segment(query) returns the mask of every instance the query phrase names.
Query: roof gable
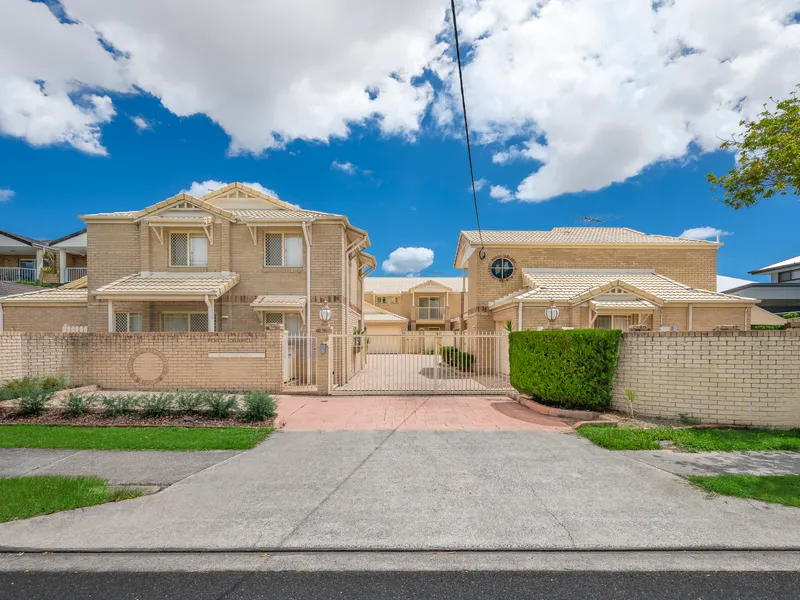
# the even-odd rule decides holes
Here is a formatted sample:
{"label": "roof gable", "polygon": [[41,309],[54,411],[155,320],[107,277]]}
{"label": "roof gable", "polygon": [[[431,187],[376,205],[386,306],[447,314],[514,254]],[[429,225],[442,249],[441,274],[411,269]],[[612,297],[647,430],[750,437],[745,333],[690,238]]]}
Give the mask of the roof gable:
{"label": "roof gable", "polygon": [[164,215],[164,213],[174,213],[178,216],[182,215],[181,211],[194,211],[198,209],[231,221],[235,221],[235,216],[230,212],[185,193],[181,193],[137,212],[134,217],[134,221],[138,221]]}
{"label": "roof gable", "polygon": [[275,197],[240,183],[233,183],[202,196],[201,200],[225,210],[298,210],[298,206],[282,201]]}

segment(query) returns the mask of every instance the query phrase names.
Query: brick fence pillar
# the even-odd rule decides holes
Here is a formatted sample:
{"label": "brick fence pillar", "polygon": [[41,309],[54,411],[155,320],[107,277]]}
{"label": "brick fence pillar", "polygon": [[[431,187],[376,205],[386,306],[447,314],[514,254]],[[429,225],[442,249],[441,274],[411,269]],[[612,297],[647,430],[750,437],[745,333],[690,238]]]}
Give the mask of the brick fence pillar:
{"label": "brick fence pillar", "polygon": [[316,330],[317,336],[317,343],[319,344],[317,360],[317,389],[319,395],[330,395],[331,388],[330,373],[330,358],[331,352],[330,339],[330,335],[332,331],[330,327],[323,327]]}
{"label": "brick fence pillar", "polygon": [[282,392],[284,367],[283,362],[285,358],[283,354],[283,337],[284,333],[282,324],[269,324],[266,328],[266,334],[265,351],[267,362],[267,378],[266,392],[277,393]]}

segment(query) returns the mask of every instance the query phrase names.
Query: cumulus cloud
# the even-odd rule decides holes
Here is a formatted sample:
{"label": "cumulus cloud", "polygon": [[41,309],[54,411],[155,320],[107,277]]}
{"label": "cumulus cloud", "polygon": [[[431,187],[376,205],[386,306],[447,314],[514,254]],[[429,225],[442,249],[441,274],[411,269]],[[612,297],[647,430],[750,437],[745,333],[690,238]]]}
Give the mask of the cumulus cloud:
{"label": "cumulus cloud", "polygon": [[130,118],[139,131],[143,131],[152,127],[151,123],[150,123],[141,116],[137,116]]}
{"label": "cumulus cloud", "polygon": [[358,173],[359,169],[356,165],[350,162],[341,162],[334,160],[331,165],[332,169],[341,171],[349,175],[354,175]]}
{"label": "cumulus cloud", "polygon": [[[196,198],[200,197],[229,185],[229,182],[222,182],[215,180],[208,180],[201,182],[194,181],[188,189],[181,190],[182,193],[186,193]],[[268,195],[278,199],[279,197],[275,191],[265,187],[259,183],[255,182],[243,182],[242,184]]]}
{"label": "cumulus cloud", "polygon": [[9,201],[15,196],[15,192],[10,189],[0,189],[0,203],[4,203]]}
{"label": "cumulus cloud", "polygon": [[125,91],[129,88],[113,56],[102,47],[93,28],[81,23],[60,23],[45,4],[18,0],[7,0],[0,3],[0,133],[22,139],[34,146],[67,144],[88,153],[102,155],[107,153],[101,141],[101,126],[111,120],[115,112],[110,96],[94,90]]}
{"label": "cumulus cloud", "polygon": [[420,247],[405,247],[394,250],[382,264],[382,269],[385,273],[396,275],[406,275],[418,273],[433,264],[434,258],[434,253],[431,249]]}
{"label": "cumulus cloud", "polygon": [[[489,182],[486,178],[481,178],[475,181],[475,190],[476,192],[480,192]],[[469,193],[472,193],[472,187],[470,186],[467,188]]]}
{"label": "cumulus cloud", "polygon": [[697,240],[704,240],[725,236],[732,235],[731,233],[717,228],[707,226],[703,227],[693,228],[685,230],[680,236],[682,238]]}
{"label": "cumulus cloud", "polygon": [[[740,118],[753,118],[770,96],[786,96],[800,80],[800,26],[794,16],[800,8],[800,0],[771,0],[765,3],[748,0],[525,0],[463,0],[459,21],[466,42],[472,44],[464,74],[471,124],[479,142],[504,145],[492,158],[496,164],[533,160],[530,174],[519,183],[515,196],[521,201],[542,201],[562,194],[597,190],[635,176],[654,163],[684,158],[690,151],[707,152],[718,148],[719,140],[738,130]],[[437,68],[446,83],[447,96],[439,97],[435,113],[441,122],[459,118],[457,75],[448,61]]]}
{"label": "cumulus cloud", "polygon": [[507,202],[511,201],[514,197],[513,193],[508,187],[502,186],[493,185],[490,189],[490,197],[497,200],[501,202]]}

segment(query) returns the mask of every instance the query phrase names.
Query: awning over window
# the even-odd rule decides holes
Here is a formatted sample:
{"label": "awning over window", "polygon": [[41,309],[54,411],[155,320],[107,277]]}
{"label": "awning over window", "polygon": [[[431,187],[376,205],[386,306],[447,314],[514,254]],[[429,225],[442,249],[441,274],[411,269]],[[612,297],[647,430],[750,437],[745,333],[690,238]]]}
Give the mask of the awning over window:
{"label": "awning over window", "polygon": [[263,295],[257,297],[251,304],[254,310],[268,312],[302,312],[306,305],[306,296],[278,295]]}
{"label": "awning over window", "polygon": [[602,313],[619,312],[631,313],[632,312],[649,312],[655,309],[655,305],[645,300],[639,299],[616,299],[614,300],[591,301],[590,303],[592,310]]}
{"label": "awning over window", "polygon": [[137,301],[203,301],[206,296],[216,300],[239,282],[239,274],[203,273],[171,273],[138,273],[121,279],[97,289],[94,293],[98,299]]}

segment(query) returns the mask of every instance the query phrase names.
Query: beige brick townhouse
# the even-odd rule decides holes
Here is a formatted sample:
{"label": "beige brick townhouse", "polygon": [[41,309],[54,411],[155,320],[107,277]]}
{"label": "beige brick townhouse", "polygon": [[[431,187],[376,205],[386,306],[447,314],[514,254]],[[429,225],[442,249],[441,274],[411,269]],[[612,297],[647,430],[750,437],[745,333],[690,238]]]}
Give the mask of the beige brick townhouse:
{"label": "beige brick townhouse", "polygon": [[[183,193],[140,210],[86,215],[82,216],[88,228],[88,274],[83,298],[89,332],[160,332],[255,331],[279,322],[292,334],[312,333],[319,325],[319,309],[328,301],[332,310],[331,326],[336,333],[362,327],[363,278],[375,265],[375,259],[363,251],[370,245],[368,233],[351,225],[345,216],[301,209],[236,182],[199,198]],[[50,291],[51,305],[61,300],[71,306],[80,290],[73,290],[74,297],[60,299]]]}
{"label": "beige brick townhouse", "polygon": [[646,234],[626,228],[564,228],[542,231],[461,231],[454,266],[468,273],[463,323],[469,331],[498,331],[510,320],[515,331],[549,326],[544,310],[553,303],[561,311],[555,327],[618,329],[628,330],[631,326],[653,330],[701,331],[722,328],[750,329],[750,310],[759,301],[715,292],[717,256],[720,243]]}
{"label": "beige brick townhouse", "polygon": [[[451,324],[457,320],[462,310],[461,301],[462,277],[369,277],[365,282],[365,301],[381,310],[401,317],[406,326],[403,330],[438,331],[451,329]],[[391,321],[392,325],[384,325],[385,321],[376,321],[376,317],[369,317],[368,328],[371,333],[398,333],[397,319]],[[392,330],[382,331],[390,326]]]}

